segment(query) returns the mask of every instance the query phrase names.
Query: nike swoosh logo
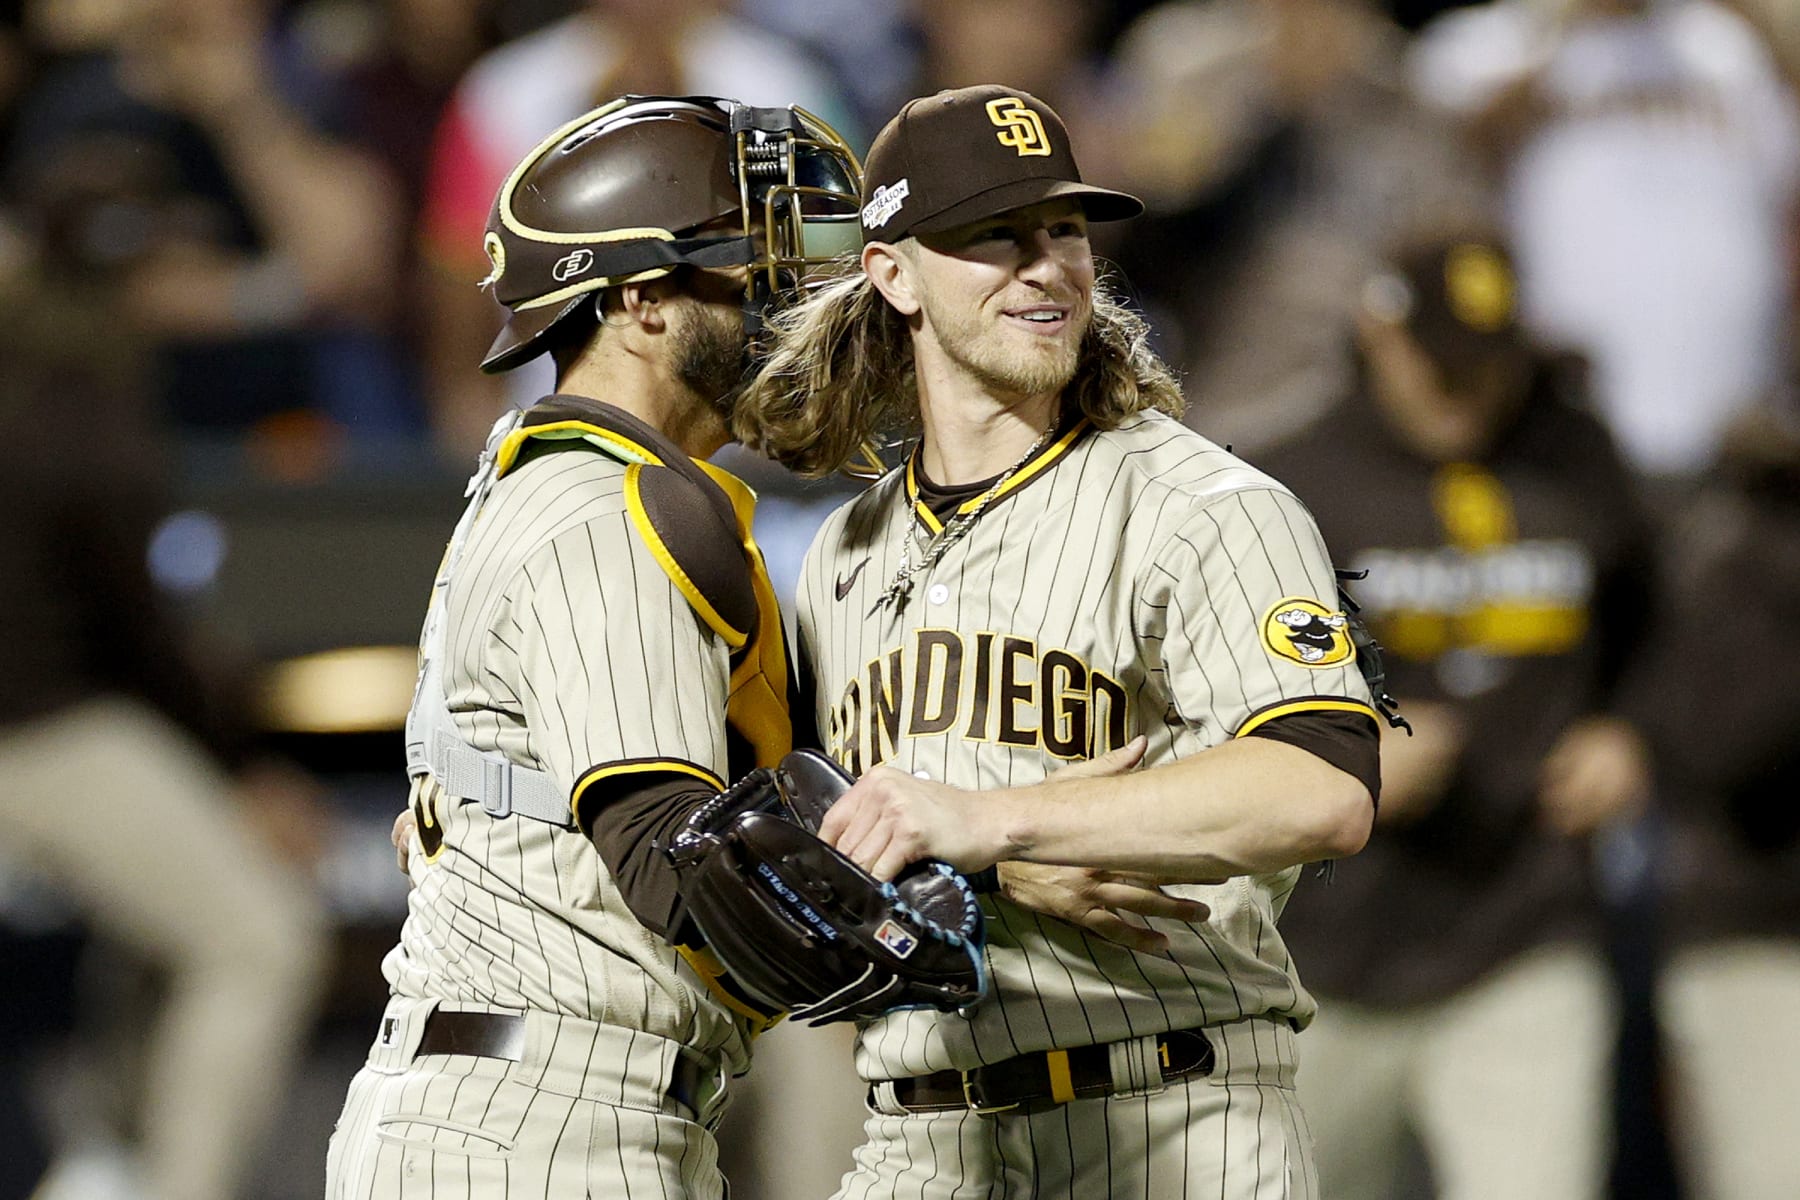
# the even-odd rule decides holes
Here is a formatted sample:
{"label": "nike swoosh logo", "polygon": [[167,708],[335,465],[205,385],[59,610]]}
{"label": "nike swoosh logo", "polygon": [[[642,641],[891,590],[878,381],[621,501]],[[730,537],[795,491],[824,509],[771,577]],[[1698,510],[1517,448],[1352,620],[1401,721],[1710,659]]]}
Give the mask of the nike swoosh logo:
{"label": "nike swoosh logo", "polygon": [[840,574],[835,583],[835,593],[837,601],[842,601],[848,597],[858,577],[864,568],[868,565],[870,558],[866,557],[853,568],[847,579]]}

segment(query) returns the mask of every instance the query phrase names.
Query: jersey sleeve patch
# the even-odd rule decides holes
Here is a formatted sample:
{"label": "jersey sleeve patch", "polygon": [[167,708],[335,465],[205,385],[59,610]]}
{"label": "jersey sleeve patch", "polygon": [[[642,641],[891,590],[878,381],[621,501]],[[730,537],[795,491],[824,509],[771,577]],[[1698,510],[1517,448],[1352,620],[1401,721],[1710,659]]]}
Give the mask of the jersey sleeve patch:
{"label": "jersey sleeve patch", "polygon": [[758,606],[743,546],[734,527],[728,524],[702,489],[704,485],[673,469],[635,464],[626,471],[625,496],[633,523],[654,557],[705,623],[734,650],[743,646],[758,626]]}
{"label": "jersey sleeve patch", "polygon": [[1321,669],[1339,666],[1349,660],[1354,652],[1348,617],[1341,611],[1333,610],[1308,597],[1288,596],[1273,605],[1264,616],[1260,626],[1262,643],[1266,651],[1276,657],[1310,668]]}

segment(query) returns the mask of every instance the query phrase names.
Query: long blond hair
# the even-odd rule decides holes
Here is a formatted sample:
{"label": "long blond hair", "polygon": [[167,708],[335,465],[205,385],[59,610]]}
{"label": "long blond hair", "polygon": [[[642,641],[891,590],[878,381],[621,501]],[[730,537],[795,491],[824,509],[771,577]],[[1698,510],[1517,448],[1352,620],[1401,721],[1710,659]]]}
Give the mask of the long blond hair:
{"label": "long blond hair", "polygon": [[[916,375],[908,324],[858,269],[778,313],[771,321],[769,354],[761,370],[735,406],[731,427],[739,440],[807,477],[826,475],[848,464],[871,439],[917,433],[919,418]],[[1062,394],[1065,412],[1080,413],[1101,429],[1115,428],[1133,414],[1152,409],[1180,417],[1185,403],[1173,373],[1149,347],[1149,329],[1141,317],[1121,304],[1103,280],[1094,287],[1092,320],[1081,344],[1075,376]]]}

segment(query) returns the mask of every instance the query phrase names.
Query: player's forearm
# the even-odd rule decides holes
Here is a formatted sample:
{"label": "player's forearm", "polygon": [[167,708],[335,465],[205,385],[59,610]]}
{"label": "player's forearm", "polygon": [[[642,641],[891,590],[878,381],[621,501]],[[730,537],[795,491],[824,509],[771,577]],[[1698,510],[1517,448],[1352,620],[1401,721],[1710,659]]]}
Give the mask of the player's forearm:
{"label": "player's forearm", "polygon": [[1374,815],[1373,801],[1363,783],[1303,749],[1262,739],[1245,739],[1157,769],[1107,778],[1061,781],[982,796],[980,823],[991,829],[999,858],[1136,871],[1173,879],[1199,879],[1277,871],[1293,864],[1354,855],[1367,840]]}

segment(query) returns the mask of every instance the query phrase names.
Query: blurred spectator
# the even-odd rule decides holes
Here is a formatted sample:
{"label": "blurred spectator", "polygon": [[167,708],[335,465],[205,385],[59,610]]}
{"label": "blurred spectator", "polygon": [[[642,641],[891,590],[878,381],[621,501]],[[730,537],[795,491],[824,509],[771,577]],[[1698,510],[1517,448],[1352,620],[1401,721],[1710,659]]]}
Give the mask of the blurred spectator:
{"label": "blurred spectator", "polygon": [[1104,7],[1095,0],[1016,0],[1012,3],[968,2],[964,0],[915,0],[913,6],[921,43],[918,80],[901,100],[941,89],[1004,81],[1006,85],[1035,95],[1065,116],[1076,155],[1087,162],[1087,145],[1101,134],[1096,104],[1104,62],[1095,39]]}
{"label": "blurred spectator", "polygon": [[1115,256],[1166,341],[1166,356],[1184,368],[1192,415],[1216,438],[1254,446],[1298,425],[1341,394],[1352,374],[1340,331],[1349,319],[1357,288],[1397,236],[1422,223],[1484,218],[1490,197],[1485,174],[1444,122],[1435,120],[1406,93],[1401,69],[1402,33],[1367,0],[1176,0],[1150,11],[1122,34],[1114,67],[1120,109],[1103,144],[1116,158],[1101,171],[1147,199],[1152,214],[1134,223]]}
{"label": "blurred spectator", "polygon": [[[434,131],[460,77],[479,55],[502,40],[495,0],[309,0],[294,23],[309,48],[308,56],[331,75],[335,124],[350,141],[384,164],[396,192],[400,226],[415,231],[421,220]],[[413,364],[424,356],[428,326],[422,304],[399,303],[392,321]],[[393,294],[409,298],[421,296],[425,283],[417,238],[407,237],[399,247]]]}
{"label": "blurred spectator", "polygon": [[0,668],[13,692],[0,718],[0,808],[7,858],[44,873],[81,911],[89,929],[167,974],[162,1002],[148,1015],[115,995],[108,1019],[133,1025],[144,1063],[113,1057],[104,1066],[105,1089],[83,1115],[121,1100],[141,1154],[142,1175],[109,1192],[83,1170],[93,1161],[51,1132],[59,1157],[39,1196],[62,1199],[232,1200],[258,1150],[307,1031],[325,954],[321,905],[293,864],[308,853],[310,793],[298,778],[260,757],[241,695],[195,654],[151,580],[151,537],[166,511],[154,438],[132,393],[140,374],[132,346],[111,317],[105,284],[77,295],[60,291],[19,259],[0,279],[0,302],[10,317],[0,330],[0,435],[10,452],[0,483],[0,607],[7,621]]}
{"label": "blurred spectator", "polygon": [[432,134],[458,80],[471,63],[498,38],[488,14],[495,0],[372,0],[355,6],[316,0],[308,7],[319,11],[300,22],[315,50],[310,54],[336,77],[338,122],[348,136],[386,165],[402,195],[402,209],[409,227],[416,221],[422,202]]}
{"label": "blurred spectator", "polygon": [[1415,734],[1384,737],[1379,827],[1364,854],[1336,865],[1333,883],[1299,888],[1281,926],[1320,1002],[1320,1017],[1302,1038],[1300,1088],[1320,1153],[1321,1194],[1337,1200],[1391,1199],[1408,1131],[1422,1142],[1442,1196],[1564,1200],[1599,1196],[1605,1184],[1616,1006],[1585,861],[1586,836],[1643,803],[1650,767],[1640,736],[1609,707],[1615,675],[1640,638],[1645,568],[1625,471],[1601,426],[1561,397],[1564,378],[1526,344],[1515,321],[1513,276],[1500,244],[1478,233],[1410,244],[1362,289],[1357,340],[1362,376],[1343,404],[1293,442],[1258,459],[1311,503],[1335,560],[1368,576],[1350,587],[1387,652],[1388,682]]}
{"label": "blurred spectator", "polygon": [[92,0],[79,6],[32,0],[28,26],[41,50],[58,55],[22,101],[7,159],[7,182],[51,251],[51,270],[107,284],[122,300],[122,317],[157,343],[159,392],[166,411],[187,427],[237,431],[277,414],[307,410],[365,434],[404,432],[416,419],[400,361],[384,333],[401,236],[391,186],[374,161],[324,133],[322,81],[268,14],[272,0]]}
{"label": "blurred spectator", "polygon": [[1543,341],[1581,351],[1592,361],[1594,395],[1629,462],[1650,475],[1688,476],[1707,467],[1728,419],[1767,393],[1781,373],[1789,228],[1800,170],[1800,116],[1765,47],[1745,20],[1710,0],[1575,0],[1556,6],[1529,0],[1497,0],[1441,17],[1424,31],[1416,51],[1414,79],[1425,98],[1465,117],[1502,166],[1508,222],[1519,259],[1525,321]]}
{"label": "blurred spectator", "polygon": [[1671,943],[1661,976],[1659,1013],[1671,1064],[1675,1142],[1693,1200],[1747,1200],[1800,1195],[1800,1141],[1794,1137],[1800,1093],[1800,955],[1800,646],[1789,631],[1800,605],[1800,417],[1790,396],[1780,406],[1748,412],[1726,436],[1718,476],[1682,514],[1666,558],[1663,613],[1631,695],[1657,756],[1666,820],[1664,924]]}
{"label": "blurred spectator", "polygon": [[490,270],[482,248],[486,221],[506,171],[557,126],[620,94],[714,94],[766,106],[801,105],[843,130],[847,108],[827,73],[781,39],[735,16],[721,0],[589,0],[581,11],[483,55],[458,84],[435,136],[421,233],[430,284],[420,300],[432,323],[427,362],[434,422],[441,445],[454,454],[475,453],[504,403],[529,404],[552,390],[552,379],[538,364],[513,372],[505,382],[479,373],[469,346],[485,345],[499,328],[501,312],[475,284]]}
{"label": "blurred spectator", "polygon": [[909,97],[919,48],[908,21],[917,0],[740,0],[739,10],[747,18],[789,39],[800,52],[829,61],[856,114],[855,127],[875,130]]}
{"label": "blurred spectator", "polygon": [[0,5],[0,144],[4,144],[10,133],[13,111],[19,97],[29,85],[34,64],[22,25],[21,0],[4,0]]}

